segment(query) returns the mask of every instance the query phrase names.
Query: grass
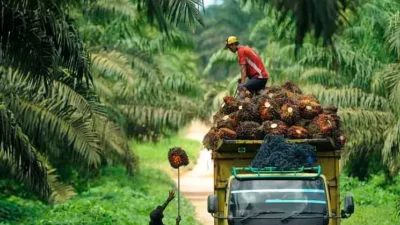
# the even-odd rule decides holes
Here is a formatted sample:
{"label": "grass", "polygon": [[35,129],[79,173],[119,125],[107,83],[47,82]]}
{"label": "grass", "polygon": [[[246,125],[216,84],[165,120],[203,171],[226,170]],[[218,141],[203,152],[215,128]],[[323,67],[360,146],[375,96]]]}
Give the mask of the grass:
{"label": "grass", "polygon": [[[90,225],[99,224],[106,225],[110,224],[117,225],[144,225],[149,223],[149,213],[159,205],[163,204],[167,198],[169,190],[175,189],[175,183],[165,172],[165,168],[171,168],[167,158],[168,149],[175,146],[183,147],[187,152],[190,162],[188,169],[192,168],[201,148],[201,143],[178,137],[174,137],[156,144],[149,144],[132,142],[135,152],[139,156],[140,164],[138,174],[129,178],[125,173],[124,167],[111,167],[103,170],[100,178],[92,182],[88,191],[84,192],[62,204],[56,205],[52,207],[37,201],[25,199],[14,196],[0,199],[0,225],[7,224],[64,225]],[[181,225],[202,225],[195,218],[195,212],[193,206],[185,199],[181,198]],[[175,197],[164,212],[163,224],[174,225],[177,214],[177,192]]]}
{"label": "grass", "polygon": [[[165,173],[158,170],[149,168],[141,169],[136,177],[127,177],[123,168],[115,167],[104,170],[101,178],[97,180],[89,190],[70,200],[65,203],[51,207],[38,202],[23,199],[15,197],[7,198],[8,204],[14,204],[13,210],[21,208],[31,213],[24,219],[16,223],[8,223],[11,224],[38,224],[42,225],[59,224],[80,224],[112,224],[121,225],[125,224],[136,225],[141,225],[148,224],[149,220],[149,213],[158,205],[162,205],[168,196],[168,190],[173,189],[175,185]],[[182,199],[181,214],[183,219],[181,224],[200,225],[194,218],[194,209],[187,200]],[[175,218],[177,214],[177,196],[168,206],[164,213],[164,224],[175,224]]]}
{"label": "grass", "polygon": [[368,182],[361,182],[353,178],[345,177],[341,177],[341,192],[342,200],[346,194],[353,195],[355,203],[355,212],[350,218],[342,220],[342,225],[396,225],[400,224],[400,218],[397,214],[398,210],[397,206],[400,202],[400,177],[395,178],[395,180],[393,184],[388,185],[383,175],[381,175],[372,177]]}

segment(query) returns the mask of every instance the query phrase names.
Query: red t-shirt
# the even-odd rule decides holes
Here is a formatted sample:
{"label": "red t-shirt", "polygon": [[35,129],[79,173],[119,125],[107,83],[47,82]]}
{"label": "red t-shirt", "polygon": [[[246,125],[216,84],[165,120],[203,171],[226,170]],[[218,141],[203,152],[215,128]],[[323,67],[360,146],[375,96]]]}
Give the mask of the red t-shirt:
{"label": "red t-shirt", "polygon": [[259,78],[269,78],[269,75],[265,68],[261,59],[250,47],[246,46],[241,46],[238,50],[238,54],[239,64],[244,65],[242,64],[246,64],[247,76],[252,78],[254,77]]}

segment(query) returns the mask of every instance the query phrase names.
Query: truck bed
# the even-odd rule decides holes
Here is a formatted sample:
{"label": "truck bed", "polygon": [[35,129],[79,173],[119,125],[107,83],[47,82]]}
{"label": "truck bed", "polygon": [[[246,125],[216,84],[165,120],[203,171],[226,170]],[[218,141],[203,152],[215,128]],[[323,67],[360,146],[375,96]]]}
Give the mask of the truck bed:
{"label": "truck bed", "polygon": [[[257,152],[260,148],[264,141],[265,140],[220,140],[216,149],[216,152],[222,153],[225,152],[239,152],[244,151],[247,153],[252,153]],[[288,143],[305,144],[309,144],[315,146],[318,152],[321,152],[338,150],[340,149],[335,148],[335,144],[331,138],[321,138],[319,139],[285,139]]]}

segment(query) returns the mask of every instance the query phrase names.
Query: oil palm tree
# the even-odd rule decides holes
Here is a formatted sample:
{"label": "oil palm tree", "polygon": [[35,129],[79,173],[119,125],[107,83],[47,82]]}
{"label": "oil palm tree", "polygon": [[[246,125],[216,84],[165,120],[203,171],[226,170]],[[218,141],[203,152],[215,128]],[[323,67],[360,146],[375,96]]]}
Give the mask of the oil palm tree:
{"label": "oil palm tree", "polygon": [[[91,7],[89,15],[77,14],[76,20],[86,22],[81,27],[81,32],[91,52],[91,59],[93,63],[94,83],[98,94],[107,107],[110,114],[114,116],[116,121],[131,135],[137,138],[156,138],[167,130],[176,130],[187,123],[192,119],[206,114],[206,110],[202,106],[200,100],[202,89],[197,67],[197,59],[192,51],[194,44],[190,37],[186,34],[173,27],[169,28],[168,34],[161,32],[149,24],[147,20],[140,16],[140,12],[131,12],[129,16],[125,14],[117,15],[111,17],[105,22],[103,14],[106,10],[100,10],[98,5]],[[135,4],[131,3],[130,8],[135,8]],[[93,30],[94,26],[102,29]]]}
{"label": "oil palm tree", "polygon": [[[360,165],[351,165],[352,159],[362,160],[367,163],[374,157],[378,158],[383,166],[395,174],[399,171],[398,125],[399,117],[397,106],[398,102],[398,35],[398,14],[392,6],[398,2],[379,1],[369,0],[358,7],[359,17],[354,17],[343,30],[342,35],[335,37],[335,48],[325,48],[312,45],[312,39],[305,43],[297,61],[290,53],[296,48],[293,44],[272,37],[265,50],[261,50],[263,59],[271,75],[270,85],[281,84],[289,79],[302,86],[306,93],[314,94],[323,105],[335,105],[339,107],[339,113],[349,140],[345,147],[343,161],[349,168],[350,174],[364,178],[373,171],[358,171]],[[217,52],[212,56],[207,68],[220,61],[229,63],[236,60]],[[231,77],[231,85],[234,89],[235,78]],[[375,18],[371,15],[380,15]]]}
{"label": "oil palm tree", "polygon": [[332,39],[335,33],[337,33],[338,29],[347,22],[349,16],[354,13],[356,6],[354,1],[348,0],[326,0],[322,1],[304,0],[299,1],[283,0],[243,0],[244,3],[250,3],[257,6],[264,7],[268,4],[281,13],[280,17],[283,21],[286,17],[291,17],[295,23],[296,29],[295,41],[296,49],[296,54],[302,45],[307,34],[313,32],[314,34],[315,40],[322,38],[324,46],[332,45]]}

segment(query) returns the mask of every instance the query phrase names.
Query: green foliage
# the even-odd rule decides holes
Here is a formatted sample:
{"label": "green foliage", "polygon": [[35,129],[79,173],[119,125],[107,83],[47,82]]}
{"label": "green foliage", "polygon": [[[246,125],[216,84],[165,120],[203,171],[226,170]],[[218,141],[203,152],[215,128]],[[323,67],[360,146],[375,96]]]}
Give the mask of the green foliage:
{"label": "green foliage", "polygon": [[17,224],[21,221],[39,216],[43,211],[46,207],[42,202],[31,200],[26,200],[15,196],[11,196],[6,199],[0,199],[0,224]]}
{"label": "green foliage", "polygon": [[348,0],[320,1],[304,0],[306,1],[297,1],[295,2],[288,0],[264,1],[256,0],[243,0],[245,3],[250,2],[258,6],[264,7],[267,3],[283,14],[279,15],[283,18],[288,17],[292,17],[296,23],[296,32],[295,45],[301,46],[307,33],[313,31],[314,36],[317,40],[321,37],[325,46],[332,43],[332,38],[340,26],[347,22],[348,16],[354,11],[355,2]]}
{"label": "green foliage", "polygon": [[[85,42],[90,43],[92,65],[96,90],[105,106],[110,117],[124,128],[128,135],[138,139],[153,140],[171,131],[176,131],[196,117],[204,118],[210,113],[201,101],[202,87],[197,66],[198,59],[192,50],[193,44],[188,35],[176,29],[170,29],[169,35],[161,33],[148,24],[143,18],[137,17],[128,18],[115,16],[111,17],[112,21],[98,21],[96,16],[79,16],[77,12],[76,18],[84,17],[90,23],[84,23],[81,28],[84,32],[94,25],[101,28],[107,39],[100,35],[85,37]],[[102,46],[108,46],[105,50]]]}
{"label": "green foliage", "polygon": [[19,69],[21,74],[25,76],[29,75],[31,83],[40,84],[42,81],[46,83],[51,82],[53,73],[61,67],[69,70],[72,76],[80,80],[85,79],[88,83],[92,78],[89,72],[89,67],[87,54],[76,30],[71,22],[66,16],[55,0],[44,1],[8,0],[2,1],[0,10],[3,12],[0,18],[0,23],[4,24],[0,29],[2,36],[0,43],[2,54],[1,66],[10,67]]}
{"label": "green foliage", "polygon": [[[50,85],[34,85],[18,71],[1,69],[0,74],[1,85],[0,90],[4,97],[2,101],[10,117],[0,121],[12,122],[18,135],[2,141],[5,146],[5,155],[1,154],[6,170],[11,172],[5,173],[1,177],[9,179],[13,176],[41,195],[42,198],[54,202],[62,201],[75,194],[70,185],[64,185],[58,182],[59,179],[52,168],[62,158],[64,162],[68,161],[77,168],[92,171],[100,166],[102,161],[113,162],[125,162],[129,163],[130,159],[124,159],[127,153],[126,139],[105,116],[104,109],[90,90],[75,78],[68,77],[69,73],[65,71],[54,77]],[[25,144],[17,144],[16,139],[24,137]],[[12,135],[16,131],[5,130],[1,133]],[[24,151],[30,156],[24,159],[19,156]],[[41,172],[34,168],[36,163],[42,167]],[[105,138],[104,132],[113,132]],[[22,165],[31,160],[32,165]],[[3,129],[11,129],[3,125]]]}
{"label": "green foliage", "polygon": [[[159,205],[162,205],[168,197],[168,190],[174,189],[174,183],[168,176],[157,169],[149,167],[143,167],[135,177],[126,176],[123,168],[115,167],[110,167],[102,171],[102,177],[91,184],[92,187],[87,191],[76,197],[64,203],[51,207],[44,205],[39,202],[13,197],[0,201],[0,204],[7,206],[4,210],[13,209],[16,213],[12,215],[19,221],[11,224],[113,224],[117,225],[122,224],[129,224],[142,225],[148,223],[149,219],[149,213]],[[199,225],[194,216],[194,210],[190,203],[181,197],[182,204],[181,209],[182,223],[188,224]],[[177,195],[164,212],[164,224],[174,224],[177,213]]]}
{"label": "green foliage", "polygon": [[343,176],[340,178],[341,196],[344,196],[348,194],[353,195],[355,202],[355,213],[348,219],[342,220],[343,225],[364,224],[366,225],[381,224],[389,225],[398,223],[399,217],[397,216],[396,207],[398,203],[398,197],[400,193],[399,185],[400,181],[398,176],[390,185],[382,174],[378,176],[372,176],[369,181],[358,181],[357,179]]}
{"label": "green foliage", "polygon": [[[197,80],[196,56],[189,52],[182,54],[174,49],[190,49],[192,45],[191,40],[181,32],[168,25],[186,22],[192,25],[197,21],[201,22],[200,11],[201,1],[177,1],[173,0],[139,1],[122,0],[114,1],[76,1],[62,0],[34,1],[19,0],[2,2],[0,22],[7,25],[1,27],[2,37],[0,43],[2,58],[0,68],[0,126],[3,130],[0,139],[0,156],[3,172],[1,178],[11,179],[15,178],[23,182],[42,197],[52,203],[64,201],[75,194],[72,182],[80,192],[86,184],[80,179],[73,181],[76,177],[84,177],[99,173],[101,166],[116,163],[125,163],[128,173],[132,173],[134,159],[128,149],[126,131],[131,131],[124,126],[144,126],[158,135],[169,130],[176,130],[193,118],[204,115],[206,111],[199,106],[200,87],[194,84]],[[149,25],[153,19],[157,20],[159,26],[166,34]],[[129,135],[138,137],[149,136],[149,132],[134,132]],[[186,64],[179,63],[185,58]],[[92,52],[90,57],[86,47]],[[62,173],[56,174],[59,167]]]}

